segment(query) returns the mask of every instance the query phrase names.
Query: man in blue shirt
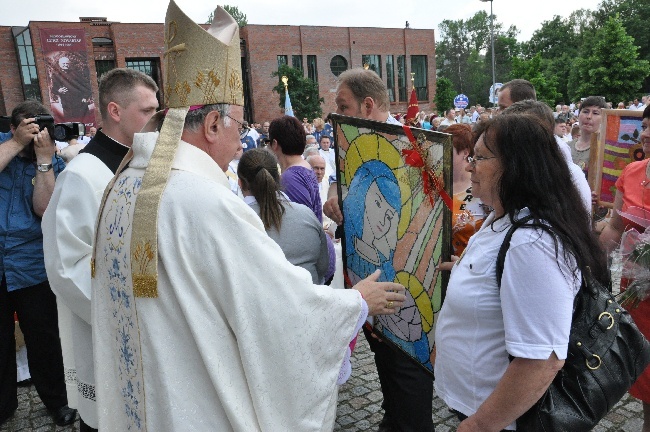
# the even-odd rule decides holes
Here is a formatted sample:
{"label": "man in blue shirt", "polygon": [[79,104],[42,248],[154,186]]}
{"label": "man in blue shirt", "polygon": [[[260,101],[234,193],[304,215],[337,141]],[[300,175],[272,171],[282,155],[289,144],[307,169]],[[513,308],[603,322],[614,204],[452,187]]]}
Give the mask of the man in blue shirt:
{"label": "man in blue shirt", "polygon": [[244,122],[240,125],[239,130],[240,136],[240,140],[242,144],[243,151],[245,152],[257,147],[255,139],[249,134],[248,122]]}
{"label": "man in blue shirt", "polygon": [[12,138],[0,145],[0,268],[2,275],[0,286],[0,425],[12,416],[18,405],[16,382],[16,367],[14,325],[14,312],[18,315],[28,352],[28,361],[32,380],[41,399],[57,424],[61,426],[74,423],[77,411],[68,407],[58,326],[56,299],[49,286],[44,264],[41,218],[48,204],[54,188],[55,177],[66,167],[61,159],[55,156],[55,145],[47,130],[40,130],[34,119],[35,115],[48,113],[47,109],[37,101],[29,100],[18,105],[12,112],[11,121]]}

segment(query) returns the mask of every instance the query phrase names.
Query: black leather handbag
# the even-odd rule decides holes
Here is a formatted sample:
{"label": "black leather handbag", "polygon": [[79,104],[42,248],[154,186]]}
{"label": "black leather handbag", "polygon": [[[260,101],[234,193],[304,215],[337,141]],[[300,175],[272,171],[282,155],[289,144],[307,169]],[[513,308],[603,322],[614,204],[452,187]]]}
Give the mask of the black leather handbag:
{"label": "black leather handbag", "polygon": [[[611,293],[590,275],[587,269],[583,274],[583,283],[575,299],[567,358],[564,365],[539,401],[517,420],[517,431],[534,432],[539,431],[552,432],[567,431],[574,432],[591,431],[625,394],[650,363],[650,344],[636,326],[628,312],[620,306]],[[500,249],[497,261],[497,281],[500,288],[505,258],[513,232],[524,224],[523,220],[510,228]]]}

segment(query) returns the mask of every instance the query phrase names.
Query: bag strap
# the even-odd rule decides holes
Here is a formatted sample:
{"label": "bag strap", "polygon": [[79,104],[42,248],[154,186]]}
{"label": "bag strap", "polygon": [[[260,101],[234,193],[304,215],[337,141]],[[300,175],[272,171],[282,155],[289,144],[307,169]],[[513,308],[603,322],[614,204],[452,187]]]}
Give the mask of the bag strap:
{"label": "bag strap", "polygon": [[500,289],[501,285],[502,276],[504,268],[505,257],[510,245],[511,239],[513,234],[515,230],[526,224],[526,223],[534,218],[532,215],[530,215],[516,221],[509,229],[499,250],[497,258],[496,269],[496,278],[499,289]]}

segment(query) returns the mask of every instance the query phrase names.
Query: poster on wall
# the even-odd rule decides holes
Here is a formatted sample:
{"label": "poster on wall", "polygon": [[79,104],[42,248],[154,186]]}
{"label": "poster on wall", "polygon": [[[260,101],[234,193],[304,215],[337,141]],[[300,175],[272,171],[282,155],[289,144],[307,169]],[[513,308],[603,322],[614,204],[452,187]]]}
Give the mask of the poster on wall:
{"label": "poster on wall", "polygon": [[85,29],[63,29],[40,29],[40,36],[45,62],[50,102],[55,122],[80,122],[85,124],[87,128],[95,125],[95,106],[93,98],[88,64]]}
{"label": "poster on wall", "polygon": [[393,344],[432,374],[433,368],[435,321],[443,300],[448,274],[437,270],[437,265],[450,259],[451,237],[451,193],[452,143],[450,135],[436,132],[332,114],[336,139],[337,177],[340,205],[344,215],[342,244],[345,280],[349,288],[378,269],[382,272],[379,280],[400,283],[406,287],[406,301],[395,315],[376,317],[371,324],[382,339]]}
{"label": "poster on wall", "polygon": [[625,167],[631,162],[643,160],[645,157],[640,139],[642,118],[642,111],[615,109],[604,109],[602,113],[602,120],[596,146],[592,146],[590,153],[589,174],[589,184],[596,192],[599,206],[612,208],[616,191],[615,184]]}

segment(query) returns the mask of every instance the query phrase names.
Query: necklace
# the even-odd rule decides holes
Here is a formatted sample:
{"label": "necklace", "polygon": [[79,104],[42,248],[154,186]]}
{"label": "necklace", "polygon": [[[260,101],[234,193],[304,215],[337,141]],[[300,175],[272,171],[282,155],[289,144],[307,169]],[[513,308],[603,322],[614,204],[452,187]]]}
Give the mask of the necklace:
{"label": "necklace", "polygon": [[580,152],[584,152],[585,151],[590,150],[590,142],[588,141],[586,146],[585,148],[581,148],[578,146],[582,143],[580,141],[576,141],[575,145],[574,146],[576,151]]}

